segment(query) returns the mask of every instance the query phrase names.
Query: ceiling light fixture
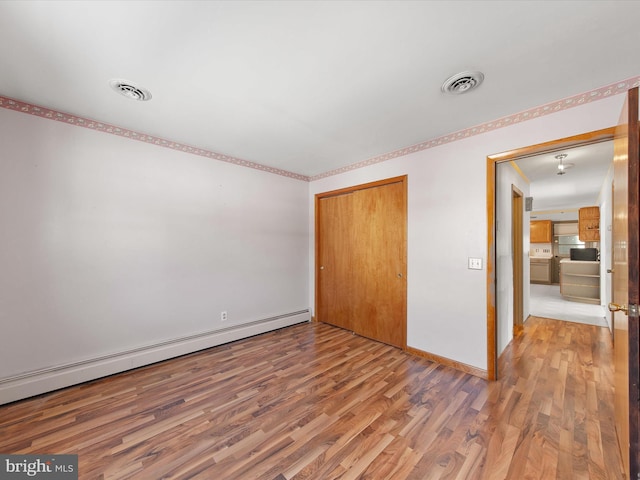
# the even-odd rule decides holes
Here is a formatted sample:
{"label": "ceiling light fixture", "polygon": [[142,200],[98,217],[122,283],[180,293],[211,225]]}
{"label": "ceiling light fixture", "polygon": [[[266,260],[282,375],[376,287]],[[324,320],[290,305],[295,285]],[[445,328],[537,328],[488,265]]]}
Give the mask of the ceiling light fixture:
{"label": "ceiling light fixture", "polygon": [[566,170],[574,166],[574,164],[568,163],[564,163],[563,160],[569,156],[566,154],[560,154],[555,156],[555,157],[559,162],[557,168],[558,170],[557,175],[564,175],[566,172]]}
{"label": "ceiling light fixture", "polygon": [[133,82],[127,80],[121,79],[113,79],[109,81],[109,84],[113,90],[122,95],[130,99],[141,101],[149,101],[152,97],[151,93],[147,90],[137,85]]}
{"label": "ceiling light fixture", "polygon": [[484,74],[480,72],[465,71],[452,76],[445,81],[441,87],[441,92],[456,95],[467,93],[472,90],[480,86],[484,79]]}

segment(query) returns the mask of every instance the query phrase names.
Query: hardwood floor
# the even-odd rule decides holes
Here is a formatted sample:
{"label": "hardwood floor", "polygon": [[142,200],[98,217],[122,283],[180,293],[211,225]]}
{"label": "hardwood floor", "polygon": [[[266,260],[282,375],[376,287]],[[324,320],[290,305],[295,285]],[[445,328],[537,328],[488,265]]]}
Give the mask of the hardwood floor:
{"label": "hardwood floor", "polygon": [[303,324],[23,401],[0,407],[0,453],[78,453],[80,479],[158,479],[162,478],[240,480],[331,479],[622,479],[621,464],[613,424],[613,379],[610,336],[605,328],[532,317],[525,325],[524,334],[512,343],[500,361],[501,381],[491,383],[325,324]]}

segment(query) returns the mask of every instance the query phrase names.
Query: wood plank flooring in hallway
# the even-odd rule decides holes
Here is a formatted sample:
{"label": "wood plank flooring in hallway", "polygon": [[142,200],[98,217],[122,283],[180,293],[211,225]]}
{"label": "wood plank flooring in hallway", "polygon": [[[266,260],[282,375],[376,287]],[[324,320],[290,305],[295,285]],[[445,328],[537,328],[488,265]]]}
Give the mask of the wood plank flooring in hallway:
{"label": "wood plank flooring in hallway", "polygon": [[613,424],[613,379],[610,336],[606,328],[533,317],[526,322],[523,335],[512,342],[500,361],[501,381],[491,383],[325,324],[303,324],[0,407],[0,453],[78,453],[80,479],[158,479],[162,478],[239,480],[340,479],[622,479],[620,460]]}

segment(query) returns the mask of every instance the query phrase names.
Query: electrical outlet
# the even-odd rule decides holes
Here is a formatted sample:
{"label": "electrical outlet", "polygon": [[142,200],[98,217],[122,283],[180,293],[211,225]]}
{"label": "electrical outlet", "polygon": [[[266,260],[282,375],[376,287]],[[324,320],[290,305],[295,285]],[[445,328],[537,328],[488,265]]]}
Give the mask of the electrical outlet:
{"label": "electrical outlet", "polygon": [[227,320],[227,311],[222,311],[220,315],[220,320],[224,322],[225,321]]}

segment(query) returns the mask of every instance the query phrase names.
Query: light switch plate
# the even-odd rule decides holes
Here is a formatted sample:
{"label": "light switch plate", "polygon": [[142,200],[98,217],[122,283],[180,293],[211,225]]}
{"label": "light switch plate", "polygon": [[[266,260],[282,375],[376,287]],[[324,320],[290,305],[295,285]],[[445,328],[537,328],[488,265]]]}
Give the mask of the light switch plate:
{"label": "light switch plate", "polygon": [[468,269],[482,270],[482,258],[475,258],[469,257],[468,260]]}

